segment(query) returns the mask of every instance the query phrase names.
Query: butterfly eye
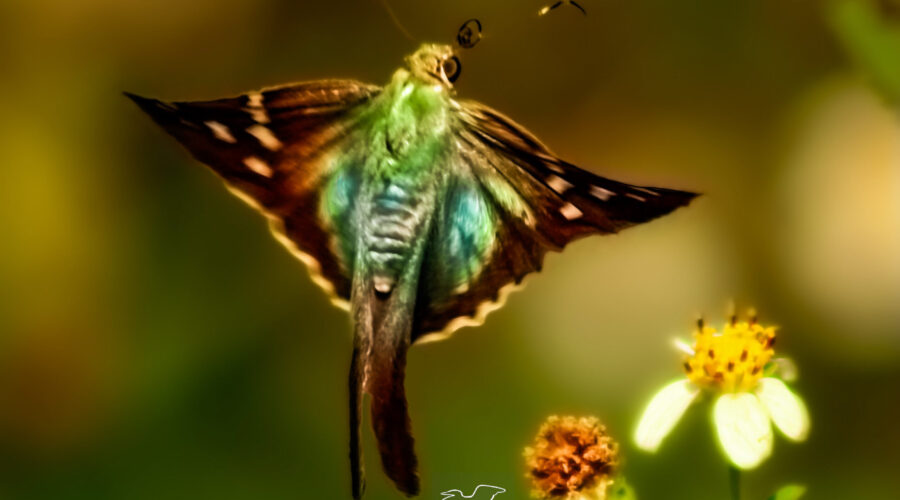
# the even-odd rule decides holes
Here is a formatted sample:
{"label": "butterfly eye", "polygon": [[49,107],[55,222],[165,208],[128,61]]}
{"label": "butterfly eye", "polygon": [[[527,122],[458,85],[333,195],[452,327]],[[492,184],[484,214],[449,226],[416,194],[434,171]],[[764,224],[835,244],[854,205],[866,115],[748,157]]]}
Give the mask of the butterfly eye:
{"label": "butterfly eye", "polygon": [[459,60],[456,56],[452,56],[449,58],[444,60],[441,64],[441,72],[451,84],[457,80],[461,72],[461,64]]}

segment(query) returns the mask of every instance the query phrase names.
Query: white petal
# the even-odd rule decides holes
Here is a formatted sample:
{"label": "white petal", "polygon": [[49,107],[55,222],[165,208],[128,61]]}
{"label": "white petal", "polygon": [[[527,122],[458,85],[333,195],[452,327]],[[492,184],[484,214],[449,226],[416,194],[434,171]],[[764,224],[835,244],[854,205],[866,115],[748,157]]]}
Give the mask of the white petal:
{"label": "white petal", "polygon": [[692,346],[687,342],[680,338],[673,338],[673,344],[676,349],[689,356],[695,355],[695,352]]}
{"label": "white petal", "polygon": [[773,435],[768,414],[755,394],[747,393],[738,393],[736,394],[726,394],[719,397],[715,404],[714,411],[714,421],[720,443],[729,459],[738,467],[744,469],[749,469],[758,465],[772,453]]}
{"label": "white petal", "polygon": [[647,451],[655,451],[683,414],[699,392],[689,381],[685,379],[667,385],[654,396],[644,412],[635,432],[635,440],[638,446]]}
{"label": "white petal", "polygon": [[795,441],[802,441],[807,437],[810,423],[808,412],[802,400],[797,396],[779,379],[767,377],[761,379],[756,391],[760,400],[778,429],[787,437]]}
{"label": "white petal", "polygon": [[798,369],[795,363],[791,359],[784,357],[780,357],[772,360],[781,379],[790,382],[796,380],[798,375]]}

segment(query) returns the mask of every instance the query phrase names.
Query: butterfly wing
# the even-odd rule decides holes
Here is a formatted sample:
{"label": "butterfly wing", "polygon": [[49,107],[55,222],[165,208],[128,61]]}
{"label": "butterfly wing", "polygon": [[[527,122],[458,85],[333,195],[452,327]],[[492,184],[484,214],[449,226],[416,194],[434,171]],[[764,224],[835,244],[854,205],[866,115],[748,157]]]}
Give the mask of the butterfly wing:
{"label": "butterfly wing", "polygon": [[[168,103],[127,94],[162,127],[186,147],[196,159],[207,165],[220,175],[232,192],[267,215],[274,236],[309,267],[313,280],[331,294],[334,303],[349,310],[356,236],[352,221],[353,203],[360,185],[365,129],[362,116],[367,106],[380,92],[381,88],[349,80],[323,80],[269,89],[232,98],[201,102]],[[350,402],[350,450],[352,489],[355,498],[361,497],[364,486],[360,430],[364,367],[359,364],[359,353],[355,347],[349,376]]]}
{"label": "butterfly wing", "polygon": [[506,295],[529,273],[540,270],[544,254],[548,251],[559,251],[572,240],[592,234],[609,234],[663,215],[690,202],[697,194],[678,190],[629,185],[592,174],[558,158],[525,129],[500,113],[475,102],[463,102],[460,107],[459,121],[452,159],[454,176],[448,187],[447,201],[441,209],[426,253],[415,318],[414,341],[439,340],[459,327],[480,324],[486,314],[502,305]]}
{"label": "butterfly wing", "polygon": [[352,148],[360,110],[380,92],[379,87],[349,80],[323,80],[273,88],[236,97],[209,101],[168,103],[126,93],[165,130],[185,146],[196,159],[212,168],[225,182],[232,192],[268,216],[274,235],[309,267],[314,281],[332,295],[334,303],[345,308],[349,299],[353,244],[352,226],[347,219],[356,183],[360,153]]}

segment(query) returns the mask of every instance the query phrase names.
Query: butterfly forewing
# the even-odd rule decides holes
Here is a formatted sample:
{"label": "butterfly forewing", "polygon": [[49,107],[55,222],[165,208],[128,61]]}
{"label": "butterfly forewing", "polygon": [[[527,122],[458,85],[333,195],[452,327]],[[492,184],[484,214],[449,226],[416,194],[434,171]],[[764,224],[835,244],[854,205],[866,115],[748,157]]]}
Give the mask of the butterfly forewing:
{"label": "butterfly forewing", "polygon": [[188,149],[195,158],[218,173],[234,193],[269,216],[275,236],[308,265],[315,281],[335,296],[335,302],[342,306],[349,297],[352,260],[346,258],[348,238],[340,239],[349,231],[338,212],[332,220],[322,216],[322,196],[335,176],[342,177],[345,191],[361,162],[353,162],[353,156],[363,154],[353,145],[366,142],[354,140],[359,110],[380,92],[379,87],[349,80],[324,80],[273,88],[232,98],[208,101],[168,103],[127,94],[149,115]]}
{"label": "butterfly forewing", "polygon": [[486,147],[496,151],[503,160],[496,163],[495,168],[508,171],[516,167],[528,174],[528,182],[541,184],[529,199],[532,204],[543,205],[546,213],[557,212],[545,219],[543,229],[551,237],[558,228],[562,233],[555,241],[562,241],[561,247],[576,237],[591,234],[608,234],[656,218],[690,202],[697,194],[683,191],[630,185],[598,176],[560,159],[546,148],[533,134],[500,113],[478,103],[466,102],[462,107],[462,117],[467,125],[466,130]]}

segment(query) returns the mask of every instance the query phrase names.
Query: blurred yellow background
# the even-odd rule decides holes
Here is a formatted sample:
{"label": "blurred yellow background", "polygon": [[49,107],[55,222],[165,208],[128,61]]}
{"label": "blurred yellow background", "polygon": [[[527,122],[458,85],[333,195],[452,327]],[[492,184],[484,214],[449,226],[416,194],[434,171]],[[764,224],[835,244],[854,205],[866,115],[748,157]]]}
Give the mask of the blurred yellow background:
{"label": "blurred yellow background", "polygon": [[[412,348],[406,382],[427,500],[444,490],[488,483],[507,488],[506,498],[527,498],[522,452],[547,414],[596,414],[623,445],[625,474],[643,499],[717,499],[725,496],[727,477],[703,408],[693,408],[655,457],[636,450],[629,439],[644,404],[660,385],[679,375],[680,357],[670,346],[673,335],[688,336],[697,314],[719,324],[731,300],[741,309],[755,305],[763,322],[780,325],[779,352],[793,357],[801,371],[796,388],[809,404],[814,426],[807,444],[776,441],[774,457],[745,478],[745,498],[763,498],[789,480],[810,485],[809,498],[895,498],[900,488],[900,125],[893,86],[900,56],[860,19],[900,33],[898,2],[742,0],[607,2],[583,0],[588,16],[564,7],[538,19],[541,1],[389,2],[416,42],[405,39],[378,1],[228,0],[213,1],[7,0],[0,5],[0,145],[4,154],[0,174],[0,499],[349,498],[345,383],[350,353],[350,319],[331,305],[297,262],[270,237],[264,222],[121,95],[124,90],[172,100],[207,99],[290,81],[341,76],[383,84],[420,41],[452,42],[462,21],[475,16],[485,25],[482,43],[463,54],[458,94],[497,108],[526,126],[565,159],[621,181],[702,191],[705,195],[687,209],[613,237],[585,239],[548,258],[544,270],[481,327],[463,329],[448,341]],[[370,500],[399,497],[380,472],[371,433],[366,432]]]}

